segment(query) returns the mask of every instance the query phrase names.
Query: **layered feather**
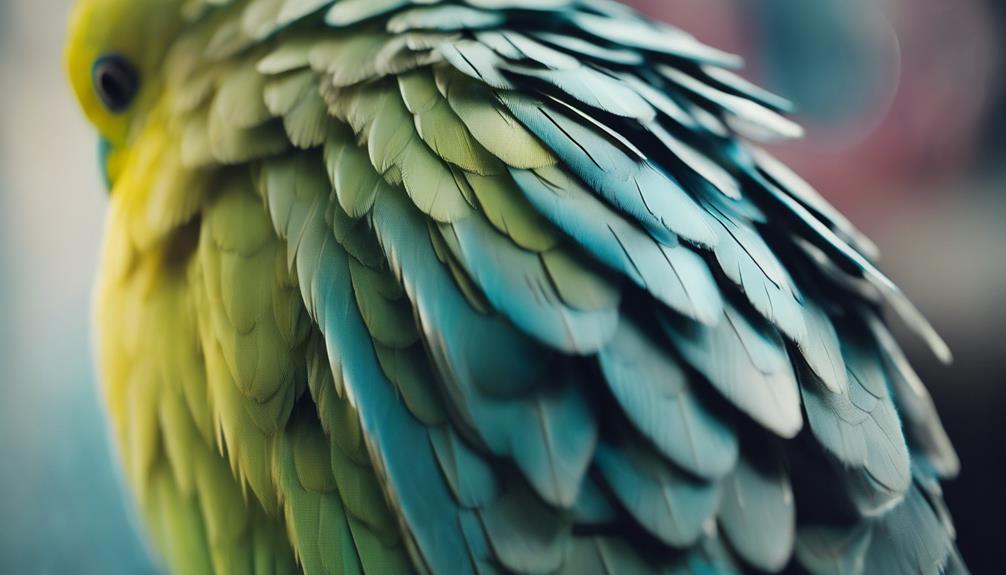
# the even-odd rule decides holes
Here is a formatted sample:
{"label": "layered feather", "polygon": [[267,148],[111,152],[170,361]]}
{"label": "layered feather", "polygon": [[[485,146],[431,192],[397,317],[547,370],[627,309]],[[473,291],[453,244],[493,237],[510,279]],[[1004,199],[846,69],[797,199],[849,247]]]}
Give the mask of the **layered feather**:
{"label": "layered feather", "polygon": [[[190,24],[167,58],[166,90],[116,184],[102,301],[112,410],[130,473],[171,566],[180,572],[243,571],[246,549],[259,572],[287,572],[294,556],[305,573],[380,572],[776,572],[796,561],[812,573],[908,572],[960,568],[932,472],[951,476],[959,465],[927,396],[875,311],[892,303],[946,356],[938,339],[873,263],[873,246],[804,183],[746,140],[797,136],[801,130],[783,116],[788,104],[728,71],[738,59],[606,0],[338,0],[189,1]],[[819,515],[799,513],[797,502],[822,497],[829,481],[843,488]],[[789,461],[811,452],[822,481],[807,481]],[[135,329],[159,322],[164,328],[133,343]]]}

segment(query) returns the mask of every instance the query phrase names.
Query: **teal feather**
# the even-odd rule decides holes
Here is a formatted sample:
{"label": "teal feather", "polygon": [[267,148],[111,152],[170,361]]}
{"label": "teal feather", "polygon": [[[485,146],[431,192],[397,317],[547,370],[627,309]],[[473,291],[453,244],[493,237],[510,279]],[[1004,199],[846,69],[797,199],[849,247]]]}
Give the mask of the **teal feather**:
{"label": "teal feather", "polygon": [[[432,357],[447,385],[447,391],[457,409],[461,410],[468,426],[475,429],[491,451],[502,456],[509,455],[544,499],[567,508],[575,501],[580,482],[589,462],[597,434],[597,425],[580,391],[570,384],[542,390],[525,397],[505,398],[488,394],[527,392],[543,377],[544,350],[536,347],[498,318],[477,313],[462,296],[444,267],[430,264],[437,261],[432,246],[426,239],[418,212],[408,206],[401,193],[379,195],[372,220],[393,268],[399,275],[416,307]],[[523,421],[526,425],[514,426],[513,421]],[[511,361],[516,356],[526,361]]]}
{"label": "teal feather", "polygon": [[809,526],[800,528],[795,549],[795,555],[800,564],[814,575],[863,575],[865,567],[865,558],[872,541],[873,531],[868,523],[864,523],[848,527],[824,526]]}
{"label": "teal feather", "polygon": [[753,161],[766,177],[799,201],[812,212],[814,216],[834,229],[860,251],[874,259],[879,251],[875,244],[863,234],[843,215],[826,201],[813,187],[778,160],[763,150],[756,148],[750,150]]}
{"label": "teal feather", "polygon": [[595,477],[596,473],[587,475],[581,487],[579,495],[572,509],[572,516],[577,525],[602,525],[616,522],[620,516],[614,500],[611,496],[609,491],[601,485],[600,479]]}
{"label": "teal feather", "polygon": [[954,546],[951,534],[918,485],[912,485],[903,501],[881,517],[866,520],[855,525],[840,527],[813,525],[801,528],[796,549],[796,558],[805,569],[815,575],[863,575],[871,573],[889,573],[894,575],[968,573]]}
{"label": "teal feather", "polygon": [[545,168],[534,171],[512,170],[513,178],[530,203],[546,218],[602,263],[620,273],[660,301],[681,314],[707,324],[715,323],[722,314],[723,302],[712,275],[704,261],[684,245],[663,245],[621,216],[584,188],[581,183],[558,168]]}
{"label": "teal feather", "polygon": [[653,567],[633,548],[621,538],[609,536],[596,535],[575,537],[573,541],[567,548],[567,556],[559,575],[647,575],[653,571]]}
{"label": "teal feather", "polygon": [[746,572],[740,562],[719,537],[710,536],[704,539],[686,553],[672,561],[663,571],[669,575],[740,575]]}
{"label": "teal feather", "polygon": [[[389,495],[411,529],[411,534],[423,551],[423,557],[431,569],[462,573],[474,571],[457,521],[445,520],[446,513],[458,514],[459,510],[441,474],[427,431],[409,412],[382,371],[353,296],[347,253],[336,243],[324,221],[322,210],[312,209],[304,219],[273,220],[283,237],[301,237],[300,242],[289,244],[295,255],[300,284],[310,311],[325,335],[333,369],[341,371],[347,388],[360,415],[360,423],[375,458],[374,464],[387,479]],[[273,188],[267,185],[267,194],[289,194],[288,187]],[[318,200],[308,196],[297,202],[311,203]]]}
{"label": "teal feather", "polygon": [[666,25],[654,25],[641,19],[629,18],[611,18],[584,12],[575,12],[570,15],[571,22],[580,29],[602,41],[612,42],[624,46],[695,61],[727,66],[735,66],[740,64],[740,58],[700,43],[692,36],[676,28]]}
{"label": "teal feather", "polygon": [[679,87],[688,91],[706,103],[718,107],[724,112],[731,127],[751,137],[764,140],[799,138],[803,135],[803,128],[793,121],[751,99],[724,92],[705,83],[677,68],[665,65],[658,67],[659,73]]}
{"label": "teal feather", "polygon": [[665,322],[671,338],[686,360],[700,373],[729,401],[761,425],[785,438],[796,436],[803,424],[799,392],[793,367],[789,360],[783,339],[769,326],[763,326],[753,322],[735,308],[727,306],[723,320],[713,327],[697,325],[682,326]]}
{"label": "teal feather", "polygon": [[867,324],[880,349],[880,353],[891,388],[893,398],[904,427],[904,432],[914,453],[918,453],[941,478],[952,478],[960,472],[960,460],[941,422],[931,396],[909,363],[907,358],[886,326],[873,313],[867,316]]}
{"label": "teal feather", "polygon": [[556,571],[562,564],[566,548],[571,538],[571,525],[568,520],[556,514],[524,486],[514,484],[493,504],[481,513],[481,518],[489,543],[503,567],[517,573],[550,573]]}
{"label": "teal feather", "polygon": [[498,11],[485,11],[465,6],[453,5],[445,5],[414,8],[397,14],[391,17],[387,24],[388,31],[397,34],[417,30],[442,31],[450,31],[484,29],[498,26],[505,21],[505,15]]}
{"label": "teal feather", "polygon": [[643,55],[636,51],[593,43],[574,36],[548,32],[537,32],[533,37],[581,59],[587,58],[608,64],[613,64],[625,66],[642,65],[645,61]]}
{"label": "teal feather", "polygon": [[328,25],[335,27],[349,27],[380,16],[388,14],[412,4],[414,0],[339,0],[326,13],[325,20]]}
{"label": "teal feather", "polygon": [[755,462],[743,455],[733,474],[722,483],[722,498],[719,514],[719,523],[728,541],[742,558],[759,569],[770,572],[778,572],[788,564],[795,540],[795,507],[789,479],[779,462],[774,461],[771,453],[766,452]]}
{"label": "teal feather", "polygon": [[[564,508],[572,507],[578,496],[581,485],[593,455],[598,435],[597,423],[580,391],[569,381],[565,386],[543,392],[536,398],[510,410],[489,423],[497,428],[514,427],[508,440],[513,442],[509,447],[515,462],[541,497],[552,505]],[[514,426],[514,421],[523,421],[524,425]]]}
{"label": "teal feather", "polygon": [[489,46],[500,55],[512,61],[517,61],[523,65],[537,68],[541,66],[555,70],[572,70],[581,68],[580,62],[574,57],[564,52],[553,49],[517,32],[506,30],[496,30],[476,33],[476,39]]}
{"label": "teal feather", "polygon": [[719,211],[711,208],[710,212],[720,227],[719,231],[720,241],[714,250],[720,269],[740,290],[752,306],[791,340],[799,344],[805,339],[807,330],[801,294],[786,270],[773,251],[757,231],[749,225],[740,224]]}
{"label": "teal feather", "polygon": [[614,340],[599,355],[601,366],[609,387],[630,421],[645,436],[668,458],[682,468],[698,476],[713,479],[720,478],[732,469],[738,457],[738,442],[730,421],[724,419],[725,415],[713,412],[703,399],[697,397],[694,385],[678,361],[671,355],[668,342],[662,349],[652,335],[644,333],[629,317],[623,317]]}
{"label": "teal feather", "polygon": [[780,112],[792,112],[794,108],[793,103],[748,81],[732,71],[714,66],[703,66],[702,71],[706,77],[702,80],[710,80],[704,83],[712,85],[722,90],[731,92],[738,96],[749,99]]}
{"label": "teal feather", "polygon": [[704,525],[715,515],[719,501],[717,484],[694,479],[638,446],[627,441],[619,445],[600,443],[597,454],[597,466],[616,498],[644,528],[666,544],[680,548],[690,546],[702,536]]}
{"label": "teal feather", "polygon": [[455,254],[494,307],[520,328],[549,347],[572,354],[590,354],[599,350],[613,335],[618,319],[618,310],[613,307],[597,310],[580,310],[569,306],[561,299],[539,255],[523,250],[493,228],[480,216],[472,216],[443,229],[445,233],[454,233],[461,253]]}
{"label": "teal feather", "polygon": [[620,79],[588,67],[569,69],[544,69],[508,64],[503,64],[503,69],[510,73],[539,80],[556,88],[565,96],[570,97],[583,104],[596,110],[645,122],[653,120],[656,113],[646,100]]}
{"label": "teal feather", "polygon": [[638,221],[662,243],[673,243],[675,237],[680,236],[701,245],[715,245],[716,237],[705,213],[670,176],[648,162],[633,158],[595,130],[562,111],[527,96],[504,92],[500,95],[503,102],[519,120],[523,123],[566,163],[570,170],[607,201]]}
{"label": "teal feather", "polygon": [[430,436],[441,467],[459,503],[465,508],[482,508],[495,501],[501,491],[501,487],[487,460],[475,451],[453,430],[446,426],[431,430]]}
{"label": "teal feather", "polygon": [[[443,377],[457,386],[475,391],[480,388],[499,393],[514,393],[529,389],[540,380],[546,357],[545,352],[509,325],[497,318],[481,314],[468,303],[446,269],[439,265],[430,265],[438,261],[426,231],[426,224],[418,210],[406,204],[400,192],[382,194],[377,198],[372,217],[377,235],[392,267],[405,287],[415,308],[434,362]],[[512,357],[526,358],[524,362],[513,362]],[[469,335],[478,333],[478,339]]]}
{"label": "teal feather", "polygon": [[499,563],[490,547],[489,541],[481,518],[477,512],[472,510],[464,510],[461,515],[460,522],[474,562],[478,573],[492,575],[500,573]]}
{"label": "teal feather", "polygon": [[[698,177],[704,180],[710,186],[731,200],[736,201],[743,199],[740,182],[723,167],[690,145],[673,135],[657,123],[650,123],[647,128],[658,138],[686,169],[692,171]],[[682,170],[682,176],[687,176],[687,172]]]}
{"label": "teal feather", "polygon": [[796,345],[804,361],[816,378],[832,393],[844,393],[848,387],[848,376],[837,332],[831,320],[819,305],[811,301],[805,301],[804,310],[804,317],[807,327],[807,337]]}
{"label": "teal feather", "polygon": [[951,552],[943,568],[943,575],[970,575],[970,572],[964,562],[963,558],[958,550],[955,547]]}
{"label": "teal feather", "polygon": [[894,405],[889,393],[886,378],[877,356],[864,345],[856,343],[854,334],[845,334],[843,349],[848,372],[848,389],[842,393],[833,393],[811,377],[802,386],[803,397],[810,428],[824,447],[845,465],[863,470],[885,495],[883,500],[900,497],[908,488],[911,478],[909,454]]}
{"label": "teal feather", "polygon": [[503,62],[499,55],[488,46],[475,40],[463,39],[453,42],[449,42],[439,46],[438,50],[453,67],[464,74],[493,88],[500,89],[511,89],[516,88],[500,69]]}
{"label": "teal feather", "polygon": [[[701,131],[702,127],[698,121],[672,93],[651,84],[652,80],[657,79],[651,74],[636,74],[624,72],[618,75],[644,98],[658,113],[658,120],[668,120],[691,131]],[[653,129],[651,124],[648,129]]]}
{"label": "teal feather", "polygon": [[894,575],[938,575],[944,572],[944,568],[956,553],[951,538],[938,516],[917,487],[913,487],[903,502],[875,523],[871,544],[866,555],[866,563],[872,572]]}
{"label": "teal feather", "polygon": [[788,211],[818,249],[824,250],[828,255],[839,258],[840,262],[846,266],[859,270],[880,293],[884,299],[909,325],[927,344],[937,359],[945,363],[952,361],[952,353],[949,347],[932,326],[894,283],[875,267],[869,259],[852,247],[833,230],[817,218],[800,202],[757,174],[755,179],[760,181],[761,187],[784,208]]}
{"label": "teal feather", "polygon": [[578,0],[462,0],[466,3],[474,7],[490,10],[522,10],[534,12],[542,11],[547,12],[556,12],[566,9]]}
{"label": "teal feather", "polygon": [[[230,0],[190,0],[190,10],[213,7],[222,22],[198,41],[181,42],[168,75],[183,95],[171,110],[183,116],[183,163],[204,169],[223,163],[250,163],[277,232],[289,245],[285,264],[295,271],[305,307],[323,331],[335,374],[333,391],[352,400],[348,434],[320,421],[335,446],[356,446],[348,465],[373,466],[392,513],[379,541],[357,502],[345,502],[346,521],[317,525],[352,537],[368,572],[380,570],[378,544],[399,534],[420,572],[723,573],[779,570],[789,562],[796,528],[793,495],[820,505],[802,513],[795,568],[824,573],[964,571],[937,478],[955,474],[959,464],[925,390],[877,314],[885,303],[903,315],[946,358],[949,352],[903,295],[875,268],[875,247],[804,182],[741,137],[790,137],[800,130],[782,115],[789,104],[722,68],[739,60],[610,0],[259,0],[240,7]],[[203,55],[235,64],[217,79],[193,69]],[[292,518],[303,531],[328,515],[309,507]],[[845,513],[819,525],[817,511]],[[318,570],[315,556],[304,558],[306,570]]]}

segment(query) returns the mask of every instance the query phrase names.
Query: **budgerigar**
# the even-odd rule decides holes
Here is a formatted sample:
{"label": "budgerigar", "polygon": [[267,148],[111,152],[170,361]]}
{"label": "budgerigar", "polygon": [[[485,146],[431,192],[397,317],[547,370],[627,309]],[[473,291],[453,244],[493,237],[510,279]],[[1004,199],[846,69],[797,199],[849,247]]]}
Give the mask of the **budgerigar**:
{"label": "budgerigar", "polygon": [[86,115],[98,129],[110,200],[96,311],[103,390],[121,462],[156,554],[172,573],[715,574],[766,572],[909,575],[965,572],[939,488],[960,466],[929,397],[881,317],[897,312],[946,360],[950,351],[874,263],[875,249],[849,222],[756,142],[800,136],[785,101],[740,79],[737,58],[609,0],[79,0],[73,15],[66,57],[71,83]]}

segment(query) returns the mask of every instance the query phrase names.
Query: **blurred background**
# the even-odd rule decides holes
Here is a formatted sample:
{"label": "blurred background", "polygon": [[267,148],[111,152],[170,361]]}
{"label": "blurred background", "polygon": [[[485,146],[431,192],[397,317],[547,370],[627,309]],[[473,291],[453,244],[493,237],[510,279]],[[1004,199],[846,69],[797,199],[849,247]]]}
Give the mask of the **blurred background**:
{"label": "blurred background", "polygon": [[[877,241],[883,252],[883,267],[914,299],[952,345],[958,361],[952,367],[937,366],[922,349],[911,349],[917,366],[930,387],[964,463],[963,475],[945,489],[957,521],[960,548],[975,574],[1001,572],[1001,520],[1006,514],[1006,388],[1001,382],[1006,369],[1006,54],[1003,44],[1006,2],[993,0],[631,0],[636,7],[695,33],[700,39],[746,56],[748,77],[797,102],[808,137],[774,149]],[[0,0],[0,257],[0,573],[153,573],[133,522],[111,454],[93,376],[89,322],[90,295],[106,200],[97,170],[95,138],[80,117],[62,75],[61,46],[69,0]]]}

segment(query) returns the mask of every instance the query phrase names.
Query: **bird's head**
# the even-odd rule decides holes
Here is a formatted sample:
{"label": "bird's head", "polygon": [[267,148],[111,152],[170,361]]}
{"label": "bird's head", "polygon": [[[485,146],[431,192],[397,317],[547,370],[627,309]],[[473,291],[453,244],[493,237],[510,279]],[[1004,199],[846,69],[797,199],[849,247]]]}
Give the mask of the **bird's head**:
{"label": "bird's head", "polygon": [[114,179],[124,150],[157,99],[162,75],[160,69],[166,52],[182,25],[182,0],[78,0],[72,15],[65,52],[65,61],[70,82],[84,112],[100,133],[102,140],[102,167],[110,179]]}

